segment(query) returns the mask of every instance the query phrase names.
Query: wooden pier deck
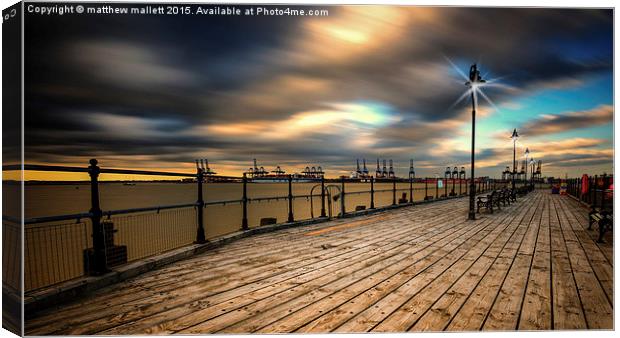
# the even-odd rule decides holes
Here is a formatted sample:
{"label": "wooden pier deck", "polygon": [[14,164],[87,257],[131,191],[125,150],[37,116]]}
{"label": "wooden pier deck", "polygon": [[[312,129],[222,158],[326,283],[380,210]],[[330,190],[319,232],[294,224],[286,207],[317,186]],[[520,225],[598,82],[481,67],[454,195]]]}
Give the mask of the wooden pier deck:
{"label": "wooden pier deck", "polygon": [[587,231],[587,210],[569,197],[536,191],[494,214],[482,214],[477,221],[467,221],[467,199],[457,199],[398,209],[361,218],[339,220],[242,239],[224,247],[108,287],[84,299],[42,312],[26,320],[26,333],[30,335],[113,334],[152,334],[318,332],[368,332],[579,329],[613,329],[613,240],[609,234],[605,245],[596,243],[596,231]]}

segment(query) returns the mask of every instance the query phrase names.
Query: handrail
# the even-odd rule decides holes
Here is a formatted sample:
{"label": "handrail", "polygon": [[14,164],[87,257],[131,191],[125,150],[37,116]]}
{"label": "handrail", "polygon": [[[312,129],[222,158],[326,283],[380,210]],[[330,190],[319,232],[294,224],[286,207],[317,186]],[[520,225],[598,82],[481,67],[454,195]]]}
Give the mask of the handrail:
{"label": "handrail", "polygon": [[[42,223],[46,223],[59,221],[74,220],[78,220],[84,218],[89,218],[94,215],[91,213],[80,213],[76,214],[71,214],[52,216],[36,217],[32,218],[24,219],[24,225]],[[6,216],[3,216],[4,220]],[[16,221],[19,222],[19,220]]]}
{"label": "handrail", "polygon": [[[199,203],[186,203],[184,204],[178,204],[159,206],[136,208],[114,210],[102,211],[102,217],[118,215],[143,212],[165,210],[180,208],[194,207],[199,206]],[[79,219],[92,217],[93,213],[79,213],[77,214],[71,214],[51,216],[28,218],[24,220],[24,224],[46,223],[58,221]],[[248,198],[247,201],[249,203],[253,202],[286,200],[289,196],[270,196],[268,197]],[[220,200],[204,202],[203,206],[221,205],[237,203],[242,203],[244,199],[232,199],[228,200]],[[311,195],[307,194],[303,195],[294,195],[293,199],[320,197],[320,194]],[[362,191],[351,191],[346,194],[364,194],[371,193],[371,190],[366,190]],[[3,220],[7,220],[12,222],[19,223],[19,220],[10,216],[3,216]],[[382,189],[373,191],[376,193],[395,191],[393,189]],[[410,188],[398,188],[396,191],[408,191]],[[416,191],[424,190],[424,188],[412,188]]]}
{"label": "handrail", "polygon": [[[59,172],[76,172],[89,173],[89,167],[79,167],[65,166],[45,165],[25,164],[23,165],[18,164],[14,165],[5,165],[1,168],[4,171],[21,170],[36,171]],[[100,168],[100,173],[111,174],[129,174],[138,175],[159,176],[188,177],[195,178],[197,173],[188,173],[172,172],[160,171],[140,170],[124,169],[104,168]],[[241,177],[216,175],[205,175],[207,179],[213,178],[234,179],[241,179]]]}
{"label": "handrail", "polygon": [[108,216],[125,214],[142,212],[151,211],[156,211],[181,208],[195,207],[199,205],[196,203],[187,203],[185,204],[181,204],[161,206],[152,207],[136,208],[126,209],[107,211],[103,211],[102,214],[103,217]]}

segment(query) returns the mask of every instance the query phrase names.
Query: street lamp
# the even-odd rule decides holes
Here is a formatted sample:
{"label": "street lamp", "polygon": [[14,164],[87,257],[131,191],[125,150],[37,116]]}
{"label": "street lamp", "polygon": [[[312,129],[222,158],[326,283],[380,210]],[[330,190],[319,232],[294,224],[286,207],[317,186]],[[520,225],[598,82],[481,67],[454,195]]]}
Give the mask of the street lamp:
{"label": "street lamp", "polygon": [[513,141],[513,164],[512,183],[512,188],[514,191],[515,187],[515,176],[517,171],[516,164],[516,143],[519,136],[517,132],[516,127],[513,131],[513,132],[511,137]]}
{"label": "street lamp", "polygon": [[462,190],[462,179],[463,181],[466,177],[466,172],[464,167],[462,166],[460,171],[459,174],[459,196],[461,196],[463,195]]}
{"label": "street lamp", "polygon": [[535,162],[534,158],[532,158],[530,159],[531,171],[531,185],[533,189],[534,183],[534,178],[535,166]]}
{"label": "street lamp", "polygon": [[469,77],[469,81],[465,85],[471,88],[472,112],[472,134],[471,165],[470,188],[470,194],[469,209],[468,220],[475,220],[475,183],[474,179],[475,175],[475,126],[476,104],[475,93],[477,85],[486,82],[482,78],[476,64],[473,64],[470,68]]}
{"label": "street lamp", "polygon": [[530,151],[529,153],[529,148],[526,148],[525,153],[525,161],[526,165],[525,176],[524,181],[527,182],[527,177],[528,167],[527,169],[528,158]]}

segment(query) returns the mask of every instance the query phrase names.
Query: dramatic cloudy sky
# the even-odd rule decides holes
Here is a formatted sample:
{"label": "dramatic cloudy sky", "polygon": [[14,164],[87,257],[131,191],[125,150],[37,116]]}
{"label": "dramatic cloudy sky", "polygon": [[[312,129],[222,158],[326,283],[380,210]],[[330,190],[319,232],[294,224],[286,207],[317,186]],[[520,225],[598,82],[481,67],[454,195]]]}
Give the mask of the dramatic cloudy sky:
{"label": "dramatic cloudy sky", "polygon": [[290,173],[308,165],[322,165],[331,177],[354,170],[356,159],[368,158],[372,171],[376,158],[394,159],[397,173],[405,175],[413,157],[418,176],[442,173],[446,166],[468,166],[471,129],[470,100],[455,103],[467,88],[455,67],[467,73],[470,64],[477,61],[486,79],[497,79],[484,90],[494,105],[481,98],[477,121],[477,166],[481,175],[497,176],[512,160],[511,129],[519,129],[518,157],[528,146],[533,158],[542,160],[544,175],[611,172],[613,155],[612,32],[612,10],[437,8],[354,6],[339,7],[313,6],[330,10],[328,17],[101,16],[83,15],[46,17],[31,15],[26,16],[26,158],[31,163],[83,165],[94,156],[107,167],[189,170],[195,158],[207,158],[218,173],[239,175],[256,157],[268,170],[279,164]]}

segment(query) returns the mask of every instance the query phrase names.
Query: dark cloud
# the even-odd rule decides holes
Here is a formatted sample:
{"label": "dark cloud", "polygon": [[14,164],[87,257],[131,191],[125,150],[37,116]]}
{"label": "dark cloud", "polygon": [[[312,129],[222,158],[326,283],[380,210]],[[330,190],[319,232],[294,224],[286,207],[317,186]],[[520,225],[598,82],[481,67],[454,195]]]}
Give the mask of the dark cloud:
{"label": "dark cloud", "polygon": [[[467,103],[452,105],[466,87],[443,56],[447,56],[465,71],[473,59],[479,61],[488,78],[504,75],[503,86],[488,90],[497,103],[546,87],[568,85],[586,76],[612,71],[612,10],[442,8],[329,6],[330,16],[323,18],[292,17],[108,16],[29,17],[26,26],[26,156],[39,162],[60,161],[69,149],[73,159],[82,156],[148,156],[152,160],[187,162],[198,152],[208,153],[214,160],[243,162],[258,156],[273,163],[313,161],[341,165],[357,157],[391,156],[405,163],[410,156],[424,162],[468,162],[468,153],[453,153],[439,159],[429,151],[455,134]],[[286,139],[269,138],[269,125],[287,121],[301,113],[326,110],[330,103],[378,102],[388,107],[385,115],[398,115],[402,120],[369,128],[343,126],[342,131],[306,130]],[[587,126],[610,118],[612,110],[603,106],[604,116],[583,114],[560,116],[527,125],[530,133],[540,134]],[[215,125],[234,126],[239,123],[261,126],[258,131],[248,125],[246,135],[225,136],[208,128]],[[352,143],[356,134],[374,141],[358,145]],[[481,158],[494,157],[493,150],[483,150]]]}

